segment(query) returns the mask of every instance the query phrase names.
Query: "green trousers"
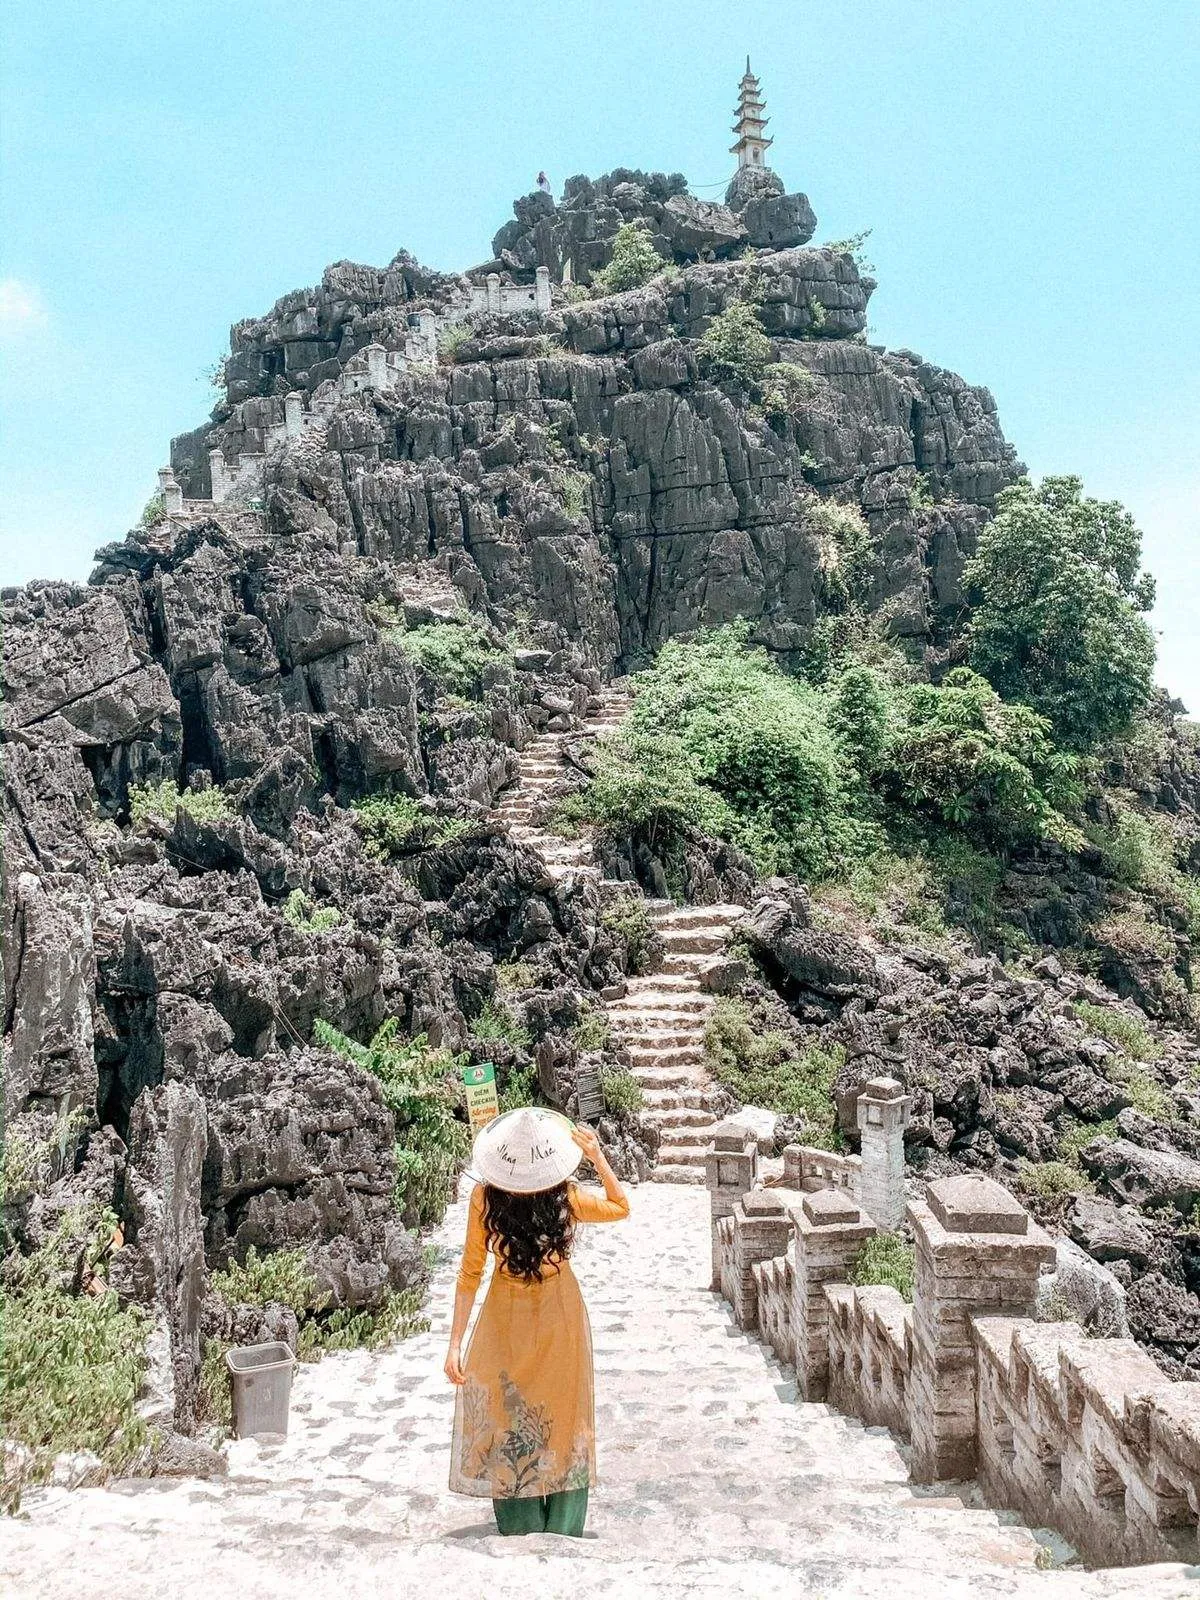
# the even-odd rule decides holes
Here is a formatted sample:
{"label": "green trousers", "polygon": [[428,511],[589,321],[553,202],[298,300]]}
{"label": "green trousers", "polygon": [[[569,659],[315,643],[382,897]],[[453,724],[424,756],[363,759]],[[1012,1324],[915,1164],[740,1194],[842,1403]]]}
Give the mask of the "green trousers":
{"label": "green trousers", "polygon": [[583,1534],[588,1502],[588,1488],[583,1488],[539,1497],[494,1499],[492,1503],[499,1532],[503,1535],[520,1535],[544,1531],[578,1538]]}

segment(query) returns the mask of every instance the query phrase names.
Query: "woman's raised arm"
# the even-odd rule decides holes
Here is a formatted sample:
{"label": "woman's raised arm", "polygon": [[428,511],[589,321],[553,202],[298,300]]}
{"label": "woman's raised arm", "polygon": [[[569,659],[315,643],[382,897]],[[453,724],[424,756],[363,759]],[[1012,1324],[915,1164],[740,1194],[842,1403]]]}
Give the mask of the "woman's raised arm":
{"label": "woman's raised arm", "polygon": [[629,1215],[629,1203],[622,1185],[605,1156],[597,1134],[588,1126],[581,1124],[573,1128],[573,1137],[595,1169],[604,1187],[604,1198],[577,1186],[573,1187],[573,1209],[578,1220],[586,1222],[614,1221],[623,1219]]}

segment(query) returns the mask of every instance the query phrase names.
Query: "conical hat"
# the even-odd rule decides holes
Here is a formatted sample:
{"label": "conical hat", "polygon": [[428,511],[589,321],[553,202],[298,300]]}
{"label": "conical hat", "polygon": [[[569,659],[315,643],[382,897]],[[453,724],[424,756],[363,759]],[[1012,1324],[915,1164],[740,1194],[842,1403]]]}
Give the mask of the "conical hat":
{"label": "conical hat", "polygon": [[577,1169],[583,1153],[572,1137],[572,1124],[566,1117],[544,1108],[519,1108],[496,1118],[477,1135],[473,1145],[471,1170],[483,1183],[515,1193],[534,1193],[550,1189],[561,1183]]}

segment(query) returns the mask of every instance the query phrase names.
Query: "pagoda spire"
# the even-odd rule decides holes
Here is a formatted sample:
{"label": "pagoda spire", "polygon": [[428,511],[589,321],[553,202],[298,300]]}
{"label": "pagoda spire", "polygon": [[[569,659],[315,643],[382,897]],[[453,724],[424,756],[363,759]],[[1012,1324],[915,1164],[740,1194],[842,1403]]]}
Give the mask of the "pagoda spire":
{"label": "pagoda spire", "polygon": [[737,141],[730,151],[738,156],[738,169],[746,166],[761,168],[765,167],[764,153],[774,141],[764,135],[768,119],[764,114],[765,104],[761,96],[759,79],[752,73],[749,56],[746,57],[746,69],[739,86],[739,101],[733,130],[737,136]]}

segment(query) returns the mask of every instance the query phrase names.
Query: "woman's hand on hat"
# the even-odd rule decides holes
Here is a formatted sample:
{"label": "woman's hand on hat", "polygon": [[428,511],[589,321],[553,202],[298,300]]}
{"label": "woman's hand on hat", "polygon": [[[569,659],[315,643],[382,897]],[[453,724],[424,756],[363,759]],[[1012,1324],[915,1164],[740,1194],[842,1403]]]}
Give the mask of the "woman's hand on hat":
{"label": "woman's hand on hat", "polygon": [[445,1373],[450,1382],[458,1387],[466,1382],[466,1377],[462,1362],[460,1346],[451,1344],[444,1366]]}
{"label": "woman's hand on hat", "polygon": [[572,1130],[572,1137],[574,1141],[582,1150],[587,1159],[595,1165],[598,1159],[602,1159],[602,1151],[599,1138],[594,1129],[584,1124],[576,1124]]}

